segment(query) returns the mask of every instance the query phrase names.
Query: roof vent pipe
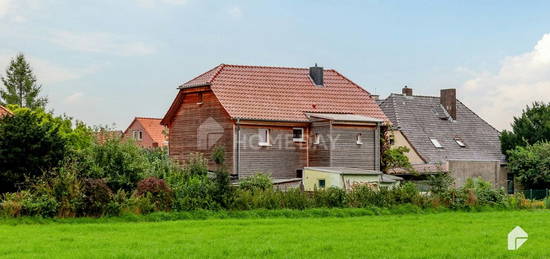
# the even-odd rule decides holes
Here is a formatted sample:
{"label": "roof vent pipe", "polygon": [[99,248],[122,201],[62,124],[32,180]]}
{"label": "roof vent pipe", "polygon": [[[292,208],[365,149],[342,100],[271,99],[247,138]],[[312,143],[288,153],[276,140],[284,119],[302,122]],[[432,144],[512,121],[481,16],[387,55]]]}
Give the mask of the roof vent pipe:
{"label": "roof vent pipe", "polygon": [[323,76],[323,67],[318,67],[316,63],[315,66],[309,68],[309,74],[316,86],[322,86],[324,85]]}

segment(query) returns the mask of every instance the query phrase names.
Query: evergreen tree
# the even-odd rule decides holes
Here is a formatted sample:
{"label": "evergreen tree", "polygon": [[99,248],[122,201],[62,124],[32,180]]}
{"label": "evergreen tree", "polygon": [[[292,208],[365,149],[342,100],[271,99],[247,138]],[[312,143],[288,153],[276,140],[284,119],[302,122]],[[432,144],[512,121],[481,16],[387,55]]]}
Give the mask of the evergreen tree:
{"label": "evergreen tree", "polygon": [[509,150],[513,150],[518,146],[526,146],[541,142],[550,141],[550,103],[547,104],[543,102],[536,102],[529,106],[525,109],[520,117],[514,117],[514,121],[512,124],[512,131],[504,130],[501,134],[500,139],[503,153],[507,155]]}
{"label": "evergreen tree", "polygon": [[25,59],[24,54],[18,54],[15,58],[11,60],[10,64],[6,71],[6,76],[1,78],[4,86],[4,87],[0,89],[0,104],[4,105],[13,104],[19,105],[21,107],[25,107],[33,109],[38,108],[44,108],[48,100],[46,97],[39,97],[41,86],[36,83],[36,78],[34,75],[29,63]]}

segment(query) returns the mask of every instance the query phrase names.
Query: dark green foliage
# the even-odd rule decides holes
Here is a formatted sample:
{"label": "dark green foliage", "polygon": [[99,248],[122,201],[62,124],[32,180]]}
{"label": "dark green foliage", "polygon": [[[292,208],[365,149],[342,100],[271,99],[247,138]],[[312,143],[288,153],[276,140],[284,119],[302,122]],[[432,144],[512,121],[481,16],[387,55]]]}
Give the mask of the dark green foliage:
{"label": "dark green foliage", "polygon": [[219,205],[216,203],[212,194],[215,187],[214,182],[205,176],[195,175],[189,175],[191,176],[185,177],[183,181],[174,181],[170,182],[175,195],[174,210],[181,211],[203,209],[218,209]]}
{"label": "dark green foliage", "polygon": [[232,201],[233,195],[233,189],[231,186],[230,177],[225,165],[225,152],[223,146],[216,146],[213,151],[212,158],[216,165],[215,176],[215,187],[213,195],[214,199],[220,206],[227,209]]}
{"label": "dark green foliage", "polygon": [[502,132],[500,137],[502,150],[504,154],[508,155],[508,151],[514,149],[518,146],[525,146],[534,144],[543,141],[550,141],[550,103],[535,102],[532,106],[527,106],[520,117],[514,117],[514,121],[512,124],[512,131],[505,130]]}
{"label": "dark green foliage", "polygon": [[397,146],[399,147],[394,147],[386,149],[382,155],[382,159],[386,172],[397,168],[401,168],[406,170],[412,173],[414,170],[406,154],[411,150],[409,148],[402,146]]}
{"label": "dark green foliage", "polygon": [[185,172],[190,175],[196,175],[203,176],[207,175],[208,171],[208,161],[204,156],[202,153],[191,153],[189,158],[184,168]]}
{"label": "dark green foliage", "polygon": [[149,177],[138,182],[136,194],[139,196],[148,196],[151,201],[155,206],[155,210],[162,210],[166,211],[172,209],[173,197],[173,193],[171,189],[167,183],[163,179],[159,179],[155,177]]}
{"label": "dark green foliage", "polygon": [[334,187],[330,187],[326,189],[316,190],[313,193],[314,203],[316,207],[325,207],[329,208],[336,207],[344,207],[346,203],[346,192],[342,189]]}
{"label": "dark green foliage", "polygon": [[550,188],[550,142],[542,142],[535,144],[524,147],[519,146],[508,152],[509,169],[526,188],[541,189]]}
{"label": "dark green foliage", "polygon": [[101,216],[105,214],[107,210],[108,206],[112,199],[113,195],[111,190],[103,179],[92,179],[89,178],[82,180],[82,187],[81,191],[82,199],[81,207],[79,209],[79,214],[83,216]]}
{"label": "dark green foliage", "polygon": [[255,175],[251,176],[248,177],[240,181],[239,186],[240,189],[252,191],[261,190],[265,190],[272,189],[273,185],[270,176],[266,174],[262,173],[256,173]]}
{"label": "dark green foliage", "polygon": [[428,176],[428,185],[430,188],[430,192],[437,194],[447,191],[454,183],[454,179],[446,172],[441,172],[443,173],[433,174]]}
{"label": "dark green foliage", "polygon": [[13,104],[33,109],[40,108],[44,108],[48,100],[44,97],[39,97],[41,86],[36,83],[37,81],[29,64],[25,59],[24,54],[18,54],[15,58],[11,60],[10,64],[6,71],[6,76],[2,78],[3,86],[5,87],[0,88],[0,104],[4,105]]}
{"label": "dark green foliage", "polygon": [[147,159],[144,155],[144,151],[132,142],[111,139],[102,144],[93,145],[87,152],[87,167],[83,173],[85,177],[92,178],[102,178],[106,180],[108,185],[112,190],[117,191],[120,189],[130,192],[134,190],[138,181],[148,172],[149,165]]}
{"label": "dark green foliage", "polygon": [[14,111],[15,115],[0,118],[0,192],[14,191],[22,184],[26,177],[33,178],[40,176],[45,172],[59,165],[66,155],[67,147],[67,143],[60,133],[61,125],[51,120],[46,120],[41,117],[39,113],[26,109]]}

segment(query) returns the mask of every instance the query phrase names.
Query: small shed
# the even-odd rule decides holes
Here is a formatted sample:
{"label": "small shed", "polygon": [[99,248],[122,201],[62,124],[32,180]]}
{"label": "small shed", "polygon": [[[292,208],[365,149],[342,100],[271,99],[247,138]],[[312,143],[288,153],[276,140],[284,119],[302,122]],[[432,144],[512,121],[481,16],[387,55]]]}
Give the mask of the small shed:
{"label": "small shed", "polygon": [[361,185],[370,185],[376,188],[382,186],[389,187],[398,185],[402,178],[394,176],[386,175],[379,171],[354,168],[338,167],[304,167],[303,183],[305,191],[313,191],[317,188],[318,189],[333,187],[341,188],[347,190],[351,190],[354,186]]}

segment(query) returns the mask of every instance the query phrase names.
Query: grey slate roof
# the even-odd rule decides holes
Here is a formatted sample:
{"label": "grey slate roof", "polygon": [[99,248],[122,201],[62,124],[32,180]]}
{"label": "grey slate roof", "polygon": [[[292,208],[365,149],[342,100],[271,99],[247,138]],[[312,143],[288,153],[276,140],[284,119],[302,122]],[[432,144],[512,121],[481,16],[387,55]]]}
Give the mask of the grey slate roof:
{"label": "grey slate roof", "polygon": [[[401,94],[392,94],[379,105],[392,123],[394,128],[401,131],[420,155],[428,163],[436,163],[451,160],[504,161],[504,156],[501,152],[499,137],[499,132],[462,103],[457,100],[457,119],[453,120],[440,103],[439,97],[421,96],[405,96]],[[444,148],[436,148],[429,138],[436,138]],[[460,147],[454,139],[460,139],[467,147]]]}

